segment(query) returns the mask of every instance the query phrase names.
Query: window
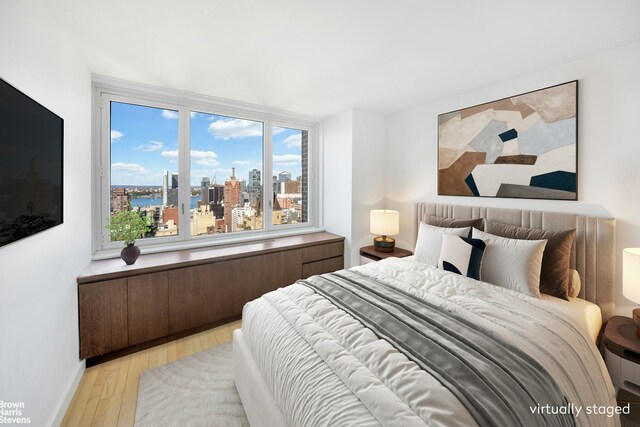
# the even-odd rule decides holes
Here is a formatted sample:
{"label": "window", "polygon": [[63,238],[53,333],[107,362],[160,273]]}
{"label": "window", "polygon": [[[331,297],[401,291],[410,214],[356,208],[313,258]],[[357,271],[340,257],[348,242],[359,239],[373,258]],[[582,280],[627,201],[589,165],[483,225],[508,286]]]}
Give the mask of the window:
{"label": "window", "polygon": [[273,154],[272,161],[274,173],[273,178],[273,192],[274,196],[273,209],[273,225],[283,225],[297,223],[304,223],[308,221],[308,191],[307,178],[308,168],[307,163],[308,131],[304,130],[281,127],[273,127],[272,139],[273,143]]}
{"label": "window", "polygon": [[93,83],[97,109],[95,130],[101,148],[96,153],[96,196],[94,217],[100,226],[96,231],[95,251],[109,256],[109,250],[120,249],[122,242],[111,242],[105,228],[112,215],[119,210],[133,210],[149,219],[150,227],[136,244],[148,247],[147,251],[162,250],[260,238],[270,235],[297,233],[317,229],[317,192],[313,187],[315,170],[313,144],[315,123],[305,117],[174,91],[150,90],[130,84],[121,84],[103,78]]}
{"label": "window", "polygon": [[178,134],[177,111],[120,102],[110,101],[110,127],[109,138],[110,160],[110,206],[109,217],[121,210],[134,210],[147,217],[151,226],[143,239],[178,235],[177,225],[179,169],[176,160],[178,156]]}
{"label": "window", "polygon": [[200,189],[191,193],[196,195],[197,201],[192,199],[191,212],[191,235],[195,236],[263,229],[262,194],[261,172],[263,163],[264,131],[262,122],[191,111],[190,116],[190,158],[192,185]]}

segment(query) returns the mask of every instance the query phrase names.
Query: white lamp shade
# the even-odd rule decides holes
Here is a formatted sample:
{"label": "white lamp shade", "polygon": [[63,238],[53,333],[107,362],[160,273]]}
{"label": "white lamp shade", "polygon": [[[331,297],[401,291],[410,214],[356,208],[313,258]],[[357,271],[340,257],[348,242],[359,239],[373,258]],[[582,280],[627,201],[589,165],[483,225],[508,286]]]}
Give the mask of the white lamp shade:
{"label": "white lamp shade", "polygon": [[373,234],[386,236],[399,234],[399,212],[394,210],[372,210],[370,213],[370,232]]}
{"label": "white lamp shade", "polygon": [[623,250],[623,294],[627,299],[640,304],[640,248],[627,248]]}

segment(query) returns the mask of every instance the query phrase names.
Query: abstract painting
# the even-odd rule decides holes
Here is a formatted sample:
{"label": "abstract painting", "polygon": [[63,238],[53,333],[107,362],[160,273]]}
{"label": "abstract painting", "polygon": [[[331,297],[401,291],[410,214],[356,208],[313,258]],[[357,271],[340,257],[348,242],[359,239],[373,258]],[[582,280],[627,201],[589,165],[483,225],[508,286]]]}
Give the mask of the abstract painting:
{"label": "abstract painting", "polygon": [[578,80],[475,106],[439,115],[438,120],[438,195],[567,200],[577,200],[577,116]]}

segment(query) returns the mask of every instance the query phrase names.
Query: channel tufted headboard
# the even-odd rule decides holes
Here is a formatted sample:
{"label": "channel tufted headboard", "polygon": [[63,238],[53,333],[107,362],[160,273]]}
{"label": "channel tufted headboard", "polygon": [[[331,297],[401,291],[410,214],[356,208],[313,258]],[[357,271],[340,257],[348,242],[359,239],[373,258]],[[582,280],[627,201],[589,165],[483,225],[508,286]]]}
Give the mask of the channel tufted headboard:
{"label": "channel tufted headboard", "polygon": [[576,237],[572,248],[571,267],[577,270],[580,275],[582,284],[579,297],[597,304],[601,309],[603,321],[607,320],[614,314],[615,308],[615,219],[583,216],[576,214],[468,206],[426,203],[417,203],[417,218],[419,223],[428,215],[450,218],[472,219],[483,218],[522,227],[546,229],[576,229]]}

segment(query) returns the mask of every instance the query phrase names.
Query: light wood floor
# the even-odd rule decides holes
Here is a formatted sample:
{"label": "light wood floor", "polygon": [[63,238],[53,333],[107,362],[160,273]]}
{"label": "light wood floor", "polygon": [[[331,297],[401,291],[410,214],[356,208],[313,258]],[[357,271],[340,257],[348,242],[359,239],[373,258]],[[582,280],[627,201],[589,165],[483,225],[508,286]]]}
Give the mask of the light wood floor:
{"label": "light wood floor", "polygon": [[231,340],[233,330],[241,327],[241,321],[236,321],[187,337],[161,345],[86,369],[64,418],[61,426],[134,426],[139,380],[141,373],[147,370],[182,358],[203,350]]}

